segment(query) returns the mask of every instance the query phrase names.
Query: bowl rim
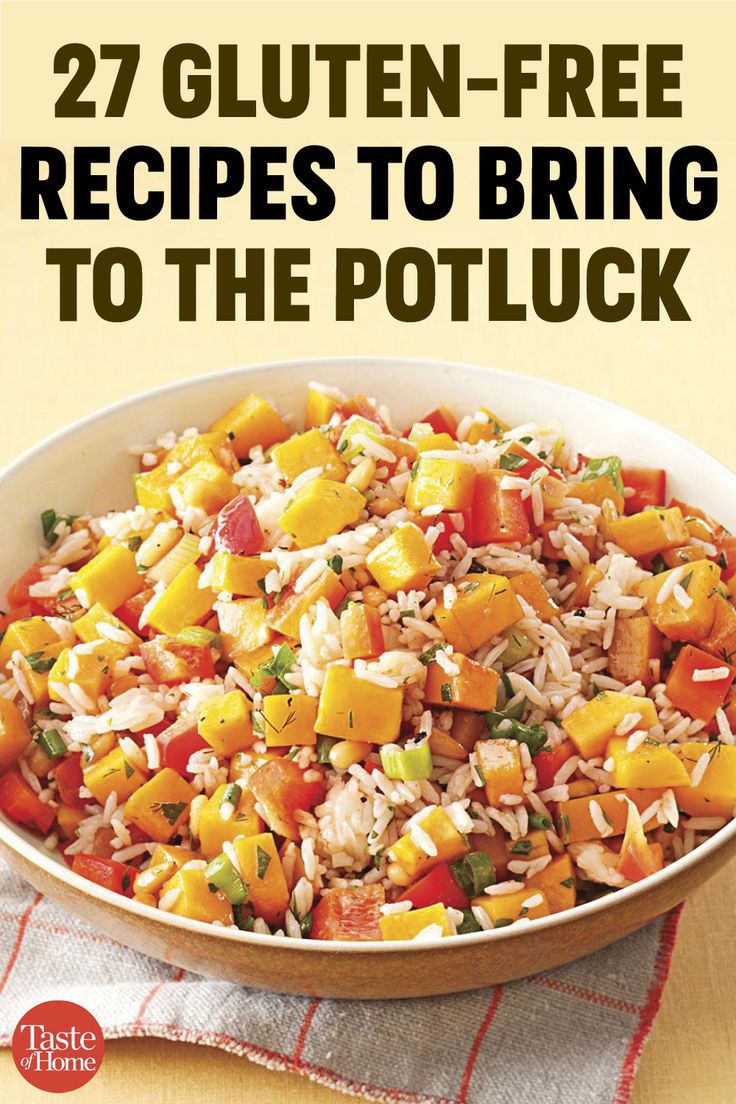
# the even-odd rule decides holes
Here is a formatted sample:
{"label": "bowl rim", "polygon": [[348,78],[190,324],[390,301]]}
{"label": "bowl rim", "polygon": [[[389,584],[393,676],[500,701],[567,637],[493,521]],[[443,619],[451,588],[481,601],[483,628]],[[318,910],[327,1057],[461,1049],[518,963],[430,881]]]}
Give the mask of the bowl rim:
{"label": "bowl rim", "polygon": [[[24,467],[82,429],[166,394],[196,389],[203,384],[279,370],[297,373],[310,369],[381,365],[480,375],[489,381],[494,377],[527,381],[541,391],[573,396],[604,412],[614,407],[638,426],[669,438],[684,453],[706,458],[709,463],[717,466],[736,488],[736,474],[710,453],[665,426],[614,401],[548,379],[474,363],[417,357],[382,355],[378,356],[319,356],[235,366],[174,381],[125,398],[86,415],[41,440],[0,471],[0,485],[8,483]],[[655,890],[725,846],[736,834],[736,817],[704,843],[647,878],[561,912],[496,929],[424,941],[358,942],[282,938],[270,947],[314,954],[398,954],[442,950],[446,952],[459,945],[481,945],[490,940],[522,939],[527,932],[555,928],[586,918]],[[210,924],[159,910],[120,895],[80,876],[40,846],[30,842],[0,813],[0,844],[50,877],[101,902],[150,922],[235,943],[243,942],[257,948],[275,937]]]}

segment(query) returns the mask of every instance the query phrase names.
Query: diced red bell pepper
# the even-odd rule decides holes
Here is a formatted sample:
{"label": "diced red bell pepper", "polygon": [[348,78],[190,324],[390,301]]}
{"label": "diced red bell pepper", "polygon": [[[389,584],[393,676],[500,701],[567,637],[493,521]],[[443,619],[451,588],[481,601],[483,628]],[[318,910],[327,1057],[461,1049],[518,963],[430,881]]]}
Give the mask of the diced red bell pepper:
{"label": "diced red bell pepper", "polygon": [[540,752],[534,759],[534,763],[537,773],[537,789],[542,790],[552,787],[555,774],[560,768],[575,752],[574,747],[570,741],[566,740],[550,750]]}
{"label": "diced red bell pepper", "polygon": [[378,770],[379,771],[382,769],[381,764],[376,762],[372,760],[365,760],[362,765],[366,772],[370,774],[374,771]]}
{"label": "diced red bell pepper", "polygon": [[7,592],[7,600],[11,609],[28,604],[30,599],[29,590],[30,586],[38,582],[42,579],[40,564],[34,563],[11,585]]}
{"label": "diced red bell pepper", "polygon": [[379,923],[381,905],[385,902],[385,891],[381,885],[372,884],[353,887],[327,889],[313,909],[310,938],[320,940],[365,941],[383,939]]}
{"label": "diced red bell pepper", "polygon": [[447,433],[456,440],[458,423],[453,413],[445,406],[439,406],[419,420],[423,423],[428,423],[432,426],[434,433]]}
{"label": "diced red bell pepper", "polygon": [[728,536],[716,542],[717,555],[714,558],[721,568],[721,578],[726,581],[732,578],[736,572],[736,537],[732,536]]}
{"label": "diced red bell pepper", "polygon": [[54,809],[40,801],[36,793],[17,771],[10,771],[0,776],[0,809],[11,819],[20,824],[36,829],[42,833],[47,834],[56,817]]}
{"label": "diced red bell pepper", "polygon": [[447,863],[441,863],[403,891],[397,901],[411,901],[415,908],[423,908],[434,904],[441,903],[448,907],[459,909],[466,909],[471,906],[468,897],[455,880]]}
{"label": "diced red bell pepper", "polygon": [[264,547],[263,536],[254,508],[248,497],[244,495],[239,495],[226,504],[219,512],[213,533],[215,549],[236,555],[251,555],[262,551]]}
{"label": "diced red bell pepper", "polygon": [[203,750],[209,746],[205,740],[199,735],[196,722],[190,721],[184,718],[180,718],[158,735],[162,767],[168,767],[183,775],[188,774],[187,765],[191,756],[198,751]]}
{"label": "diced red bell pepper", "polygon": [[[416,518],[416,524],[424,533],[432,526],[443,524],[443,530],[437,538],[433,546],[433,552],[438,553],[452,548],[452,535],[459,532],[468,542],[472,544],[472,509],[467,509],[462,511],[446,511],[434,516],[420,516]],[[452,519],[459,517],[463,518],[459,525]]]}
{"label": "diced red bell pepper", "polygon": [[112,859],[85,853],[76,853],[73,858],[71,866],[74,872],[99,885],[114,892],[132,898],[134,891],[133,886],[135,878],[138,872],[137,868],[122,863]]}
{"label": "diced red bell pepper", "polygon": [[144,608],[153,596],[154,591],[154,587],[146,587],[141,591],[134,595],[114,611],[115,615],[129,628],[137,634],[140,634],[139,622]]}
{"label": "diced red bell pepper", "polygon": [[10,624],[16,621],[26,619],[34,615],[30,603],[15,607],[7,613],[0,615],[0,639]]}
{"label": "diced red bell pepper", "polygon": [[[723,703],[736,674],[736,669],[721,659],[706,652],[692,645],[687,645],[679,651],[666,680],[665,691],[670,702],[678,709],[688,713],[691,717],[708,722],[714,717],[717,710]],[[696,681],[693,677],[695,672],[714,670],[720,668],[727,672],[723,677],[709,681]]]}
{"label": "diced red bell pepper", "polygon": [[501,488],[502,480],[508,473],[500,469],[476,473],[471,517],[472,545],[477,546],[490,543],[509,542],[527,542],[530,537],[529,519],[519,490],[505,490]]}
{"label": "diced red bell pepper", "polygon": [[322,776],[312,781],[305,780],[305,773],[294,761],[281,758],[270,760],[258,768],[251,776],[248,783],[263,810],[266,821],[273,831],[287,838],[298,841],[300,837],[297,823],[294,815],[297,810],[308,811],[324,800],[326,789]]}
{"label": "diced red bell pepper", "polygon": [[198,678],[203,679],[214,677],[215,669],[210,647],[182,643],[176,640],[160,636],[140,645],[140,650],[148,675],[158,684],[173,685]]}
{"label": "diced red bell pepper", "polygon": [[513,470],[504,472],[504,474],[510,474],[518,476],[522,478],[528,479],[535,470],[542,467],[550,474],[556,474],[553,469],[546,461],[535,455],[518,442],[514,442],[509,445],[504,454],[520,457],[525,461],[514,467]]}
{"label": "diced red bell pepper", "polygon": [[623,468],[621,474],[624,488],[632,488],[635,493],[630,496],[626,496],[624,506],[625,514],[630,515],[642,512],[647,506],[663,506],[665,501],[666,471],[662,469],[648,468]]}
{"label": "diced red bell pepper", "polygon": [[55,766],[53,771],[61,801],[68,806],[79,809],[83,808],[85,803],[78,792],[83,784],[83,777],[81,765],[81,754],[69,754]]}

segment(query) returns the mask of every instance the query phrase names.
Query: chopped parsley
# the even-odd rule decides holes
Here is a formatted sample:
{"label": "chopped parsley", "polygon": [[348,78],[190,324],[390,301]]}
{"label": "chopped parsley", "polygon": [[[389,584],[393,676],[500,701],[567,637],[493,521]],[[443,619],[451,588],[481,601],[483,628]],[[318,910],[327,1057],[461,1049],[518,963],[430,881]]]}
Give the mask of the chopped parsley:
{"label": "chopped parsley", "polygon": [[296,656],[288,644],[282,644],[271,660],[260,665],[253,674],[252,681],[254,687],[258,689],[266,678],[273,678],[276,682],[276,686],[272,692],[276,694],[288,694],[294,692],[294,687],[287,682],[285,676],[295,664]]}
{"label": "chopped parsley", "polygon": [[56,661],[54,657],[45,657],[43,650],[39,650],[26,655],[25,658],[33,672],[44,674],[51,670]]}
{"label": "chopped parsley", "polygon": [[257,865],[257,876],[259,880],[263,880],[271,863],[271,856],[259,846],[257,845],[256,849]]}
{"label": "chopped parsley", "polygon": [[692,568],[683,578],[680,584],[683,590],[687,591],[687,590],[692,579],[693,573]]}
{"label": "chopped parsley", "polygon": [[445,643],[437,642],[431,646],[419,655],[419,661],[424,667],[428,666],[431,662],[435,661],[437,653],[441,650],[445,650],[447,646]]}
{"label": "chopped parsley", "polygon": [[49,508],[42,511],[40,517],[44,538],[48,544],[53,544],[57,537],[55,530],[60,523],[71,525],[78,515],[58,515],[53,508]]}
{"label": "chopped parsley", "polygon": [[619,456],[610,456],[601,458],[589,460],[585,471],[582,477],[582,481],[590,481],[603,476],[608,478],[619,493],[623,494],[624,487],[621,474],[622,462]]}
{"label": "chopped parsley", "polygon": [[508,926],[512,924],[513,920],[509,918],[499,918],[494,921],[494,928],[500,928]]}
{"label": "chopped parsley", "polygon": [[339,555],[334,555],[327,560],[328,565],[335,574],[338,575],[342,574],[343,568],[343,558]]}
{"label": "chopped parsley", "polygon": [[532,841],[528,839],[519,839],[511,846],[510,850],[512,854],[529,855],[532,848]]}
{"label": "chopped parsley", "polygon": [[560,885],[566,888],[572,888],[574,885],[574,878],[570,877],[560,880]]}
{"label": "chopped parsley", "polygon": [[441,686],[441,700],[446,703],[452,702],[452,688],[450,683],[443,683]]}
{"label": "chopped parsley", "polygon": [[159,813],[166,819],[169,824],[173,826],[177,821],[186,807],[187,802],[163,802],[161,803],[155,803],[150,806],[152,812]]}
{"label": "chopped parsley", "polygon": [[499,457],[499,466],[501,470],[513,472],[528,462],[528,458],[514,453],[507,452]]}

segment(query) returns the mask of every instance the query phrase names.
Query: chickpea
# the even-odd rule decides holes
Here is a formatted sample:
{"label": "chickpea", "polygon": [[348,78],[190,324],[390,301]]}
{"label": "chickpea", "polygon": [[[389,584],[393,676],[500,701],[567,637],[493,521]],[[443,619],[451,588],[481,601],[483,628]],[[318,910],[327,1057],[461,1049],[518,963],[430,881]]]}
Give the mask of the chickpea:
{"label": "chickpea", "polygon": [[411,878],[399,863],[389,863],[387,870],[387,876],[394,885],[401,887],[405,887],[410,884]]}
{"label": "chickpea", "polygon": [[350,740],[342,740],[332,746],[329,753],[330,764],[337,770],[345,770],[349,767],[367,758],[371,751],[371,744]]}
{"label": "chickpea", "polygon": [[346,484],[361,492],[366,491],[375,476],[376,470],[376,463],[372,458],[367,457],[362,460],[350,471],[345,480]]}
{"label": "chickpea", "polygon": [[356,588],[362,588],[371,583],[372,577],[365,567],[361,566],[358,566],[353,569],[353,574]]}

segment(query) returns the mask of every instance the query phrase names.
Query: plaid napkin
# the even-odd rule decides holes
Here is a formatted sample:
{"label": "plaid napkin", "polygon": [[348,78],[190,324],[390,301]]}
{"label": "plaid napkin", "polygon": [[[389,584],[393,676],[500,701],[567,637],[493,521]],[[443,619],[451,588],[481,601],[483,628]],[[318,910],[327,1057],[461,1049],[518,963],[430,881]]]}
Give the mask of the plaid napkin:
{"label": "plaid napkin", "polygon": [[609,948],[551,972],[502,986],[451,996],[383,1002],[332,1001],[271,994],[191,974],[138,954],[62,912],[0,863],[0,1045],[8,1046],[18,1019],[29,1007],[49,999],[66,999],[81,1004],[96,1016],[106,1038],[153,1036],[215,1046],[273,1068],[302,1074],[333,1088],[389,1104],[481,1104],[532,1099],[537,1104],[627,1104],[637,1064],[660,1002],[674,946],[679,908]]}

